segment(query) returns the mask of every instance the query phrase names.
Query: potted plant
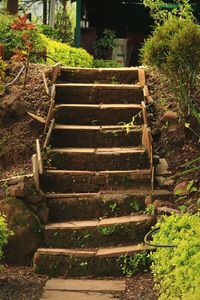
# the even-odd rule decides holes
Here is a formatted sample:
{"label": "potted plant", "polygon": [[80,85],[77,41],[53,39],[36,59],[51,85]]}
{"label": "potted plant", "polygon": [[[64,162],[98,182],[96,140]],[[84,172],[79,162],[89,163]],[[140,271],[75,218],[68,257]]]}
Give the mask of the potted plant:
{"label": "potted plant", "polygon": [[115,43],[114,39],[116,38],[116,35],[114,31],[107,29],[106,28],[103,32],[103,36],[96,41],[93,45],[93,50],[96,57],[96,58],[101,59],[105,59],[105,60],[113,58],[112,57],[112,52],[115,47]]}

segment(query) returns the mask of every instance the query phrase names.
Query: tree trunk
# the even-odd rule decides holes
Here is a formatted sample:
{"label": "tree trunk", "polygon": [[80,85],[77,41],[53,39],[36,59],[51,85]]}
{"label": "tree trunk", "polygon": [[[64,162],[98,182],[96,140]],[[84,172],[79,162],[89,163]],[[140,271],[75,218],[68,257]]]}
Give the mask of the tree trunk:
{"label": "tree trunk", "polygon": [[53,28],[54,28],[55,22],[55,10],[56,0],[51,0],[50,3],[50,9],[49,22],[49,26]]}
{"label": "tree trunk", "polygon": [[48,1],[47,0],[43,0],[43,24],[47,24],[47,17],[48,5]]}
{"label": "tree trunk", "polygon": [[7,0],[7,12],[10,14],[17,14],[18,12],[18,0]]}

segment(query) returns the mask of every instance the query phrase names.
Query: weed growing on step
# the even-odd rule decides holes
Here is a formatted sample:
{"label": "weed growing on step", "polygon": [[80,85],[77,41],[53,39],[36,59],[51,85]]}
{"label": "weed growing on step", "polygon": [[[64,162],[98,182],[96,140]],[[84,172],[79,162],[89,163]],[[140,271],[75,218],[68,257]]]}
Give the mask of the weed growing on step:
{"label": "weed growing on step", "polygon": [[147,215],[154,216],[156,212],[156,208],[155,205],[151,203],[152,204],[150,204],[146,207],[145,212]]}
{"label": "weed growing on step", "polygon": [[149,270],[150,264],[150,257],[148,252],[140,252],[142,253],[138,253],[133,256],[130,256],[127,254],[121,256],[117,259],[117,263],[118,263],[122,271],[122,273],[128,277],[130,277],[141,271],[145,272]]}
{"label": "weed growing on step", "polygon": [[142,209],[140,204],[139,201],[135,200],[132,200],[129,205],[130,205],[131,208],[133,212],[137,212],[141,210]]}
{"label": "weed growing on step", "polygon": [[117,203],[112,203],[108,205],[112,213],[119,211],[119,208]]}

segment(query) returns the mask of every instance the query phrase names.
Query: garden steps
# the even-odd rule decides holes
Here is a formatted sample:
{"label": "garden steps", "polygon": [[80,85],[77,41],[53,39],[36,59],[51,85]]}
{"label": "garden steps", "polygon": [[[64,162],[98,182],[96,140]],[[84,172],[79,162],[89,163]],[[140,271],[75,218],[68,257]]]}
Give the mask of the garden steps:
{"label": "garden steps", "polygon": [[[54,82],[51,91],[51,105],[46,126],[48,132],[44,152],[44,167],[39,176],[40,189],[44,192],[49,210],[49,221],[44,230],[45,241],[43,247],[36,252],[34,260],[34,267],[36,272],[53,276],[73,277],[86,276],[123,276],[123,260],[140,252],[147,251],[148,247],[138,246],[155,221],[153,217],[144,214],[145,206],[145,197],[149,195],[154,199],[164,199],[168,197],[168,191],[152,191],[153,173],[152,143],[144,101],[148,95],[145,85],[144,71],[138,70],[86,70],[61,68],[56,67],[51,75]],[[135,124],[128,127],[118,122],[130,122],[136,113],[139,117]],[[90,79],[95,74],[96,78]],[[72,80],[72,73],[75,74]]]}
{"label": "garden steps", "polygon": [[118,170],[92,171],[84,170],[86,171],[78,170],[51,170],[47,169],[43,175],[41,175],[41,187],[44,192],[71,193],[74,192],[96,192],[103,189],[126,189],[132,187],[140,189],[147,188],[151,188],[151,174],[149,169],[127,170]]}
{"label": "garden steps", "polygon": [[151,189],[134,189],[126,190],[112,190],[102,191],[95,193],[68,193],[64,194],[50,193],[46,193],[45,196],[47,200],[47,205],[50,211],[49,218],[49,222],[59,222],[75,220],[91,220],[100,218],[130,215],[130,214],[139,212],[144,211],[145,207],[145,197],[151,194],[152,200],[160,199],[161,200],[167,200],[169,197],[169,192],[165,190],[157,190],[151,191]]}
{"label": "garden steps", "polygon": [[127,245],[115,247],[102,248],[82,249],[76,249],[54,248],[39,248],[35,254],[34,259],[34,268],[35,272],[42,274],[49,274],[50,276],[57,277],[61,276],[65,278],[70,277],[111,276],[122,276],[123,272],[120,265],[123,261],[124,257],[128,258],[129,257],[131,258],[135,254],[149,250],[150,247],[139,244],[134,244],[130,245]]}
{"label": "garden steps", "polygon": [[78,147],[82,148],[86,146],[89,147],[101,148],[108,147],[108,148],[115,147],[140,146],[142,138],[142,127],[130,126],[129,130],[129,134],[127,134],[126,129],[122,126],[93,126],[65,125],[61,125],[55,124],[51,134],[50,143],[51,147]]}
{"label": "garden steps", "polygon": [[120,147],[116,148],[52,148],[49,155],[53,155],[53,159],[51,161],[51,168],[74,170],[91,170],[89,171],[117,170],[121,168],[130,169],[144,169],[150,167],[148,155],[145,149],[140,147]]}
{"label": "garden steps", "polygon": [[95,82],[104,83],[109,83],[114,81],[120,83],[120,84],[125,83],[137,83],[142,75],[143,74],[138,74],[144,72],[141,68],[139,72],[137,67],[125,68],[85,68],[87,69],[81,68],[67,68],[61,67],[55,79],[56,81],[61,83],[63,82],[78,83],[76,82],[87,83]]}
{"label": "garden steps", "polygon": [[142,109],[142,106],[138,104],[95,104],[60,104],[55,106],[55,113],[54,111],[55,118],[55,122],[58,124],[73,125],[77,124],[78,125],[105,125],[103,124],[111,125],[115,125],[119,123],[123,124],[130,123],[135,115],[134,124],[141,124],[142,120],[140,116],[140,113]]}
{"label": "garden steps", "polygon": [[58,104],[103,104],[101,103],[108,104],[141,104],[142,101],[144,101],[143,86],[140,84],[134,84],[136,85],[128,84],[124,85],[116,84],[55,84],[55,103]]}
{"label": "garden steps", "polygon": [[66,222],[51,223],[45,226],[45,233],[44,246],[48,248],[96,248],[99,244],[103,247],[116,246],[122,244],[128,245],[132,243],[138,242],[143,240],[143,236],[148,232],[150,226],[154,224],[155,220],[153,217],[142,214],[141,215],[137,214],[138,215],[133,215],[109,218],[92,220],[88,220],[80,221],[74,220]]}

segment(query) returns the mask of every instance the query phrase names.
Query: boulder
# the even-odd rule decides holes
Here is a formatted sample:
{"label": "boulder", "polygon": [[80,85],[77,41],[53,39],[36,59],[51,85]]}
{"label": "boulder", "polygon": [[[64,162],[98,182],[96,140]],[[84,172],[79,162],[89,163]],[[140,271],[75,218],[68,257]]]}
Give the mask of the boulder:
{"label": "boulder", "polygon": [[0,212],[5,215],[8,225],[9,229],[12,229],[13,235],[9,239],[8,245],[4,248],[5,261],[12,264],[23,265],[30,265],[32,261],[33,255],[37,248],[41,246],[42,240],[42,228],[41,223],[39,219],[34,212],[29,209],[23,202],[20,198],[9,197],[4,199],[0,201]]}
{"label": "boulder", "polygon": [[178,117],[177,113],[169,110],[165,112],[161,119],[161,122],[176,123],[178,121]]}

